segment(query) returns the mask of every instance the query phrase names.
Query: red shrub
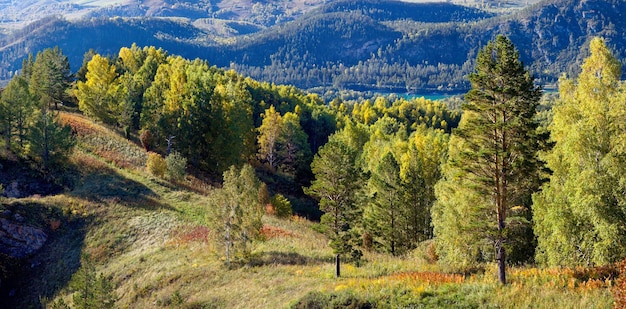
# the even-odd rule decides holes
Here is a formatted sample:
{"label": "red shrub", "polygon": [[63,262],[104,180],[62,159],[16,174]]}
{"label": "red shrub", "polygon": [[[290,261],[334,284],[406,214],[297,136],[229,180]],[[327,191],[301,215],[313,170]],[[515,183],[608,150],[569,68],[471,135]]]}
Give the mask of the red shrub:
{"label": "red shrub", "polygon": [[272,226],[266,225],[265,225],[261,228],[260,232],[261,236],[267,239],[279,237],[291,237],[295,235],[292,232],[284,230],[280,228]]}

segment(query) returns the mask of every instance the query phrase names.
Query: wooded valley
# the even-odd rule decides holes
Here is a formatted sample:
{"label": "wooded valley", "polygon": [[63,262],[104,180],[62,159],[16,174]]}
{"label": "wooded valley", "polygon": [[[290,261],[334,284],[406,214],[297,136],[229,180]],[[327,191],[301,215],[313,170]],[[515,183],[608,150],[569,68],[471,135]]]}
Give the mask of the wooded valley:
{"label": "wooded valley", "polygon": [[[248,307],[340,308],[350,305],[360,308],[409,306],[444,307],[548,307],[556,301],[564,307],[620,307],[625,303],[623,263],[626,209],[624,198],[624,117],[626,100],[620,62],[601,37],[591,40],[579,74],[560,77],[558,96],[545,94],[521,59],[521,53],[509,38],[500,34],[478,51],[469,79],[470,89],[464,96],[441,101],[383,95],[361,100],[324,99],[296,87],[261,82],[232,70],[220,69],[201,59],[189,60],[156,47],[123,46],[114,56],[88,52],[79,70],[72,75],[68,58],[60,48],[45,49],[27,58],[1,94],[2,169],[21,167],[37,181],[4,175],[3,228],[14,222],[44,231],[49,237],[39,252],[24,259],[1,252],[2,304],[12,307],[43,306],[53,308],[173,307],[189,308]],[[58,189],[29,194],[30,182],[46,183]],[[343,261],[341,277],[334,278],[332,271],[335,254]]]}

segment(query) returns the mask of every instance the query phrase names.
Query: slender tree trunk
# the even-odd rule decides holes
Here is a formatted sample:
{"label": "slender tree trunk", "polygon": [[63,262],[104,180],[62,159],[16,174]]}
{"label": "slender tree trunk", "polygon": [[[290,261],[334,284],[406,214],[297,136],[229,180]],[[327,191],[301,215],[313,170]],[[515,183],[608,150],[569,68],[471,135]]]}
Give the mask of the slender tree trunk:
{"label": "slender tree trunk", "polygon": [[11,137],[11,127],[10,123],[6,126],[5,131],[5,144],[6,150],[8,150],[10,149]]}
{"label": "slender tree trunk", "polygon": [[335,277],[339,278],[340,276],[340,254],[336,254],[335,259]]}
{"label": "slender tree trunk", "polygon": [[48,164],[50,149],[49,151],[50,146],[49,144],[50,140],[49,133],[48,120],[47,113],[44,109],[43,118],[44,116],[43,123],[43,152],[42,157],[43,155],[44,166],[48,167],[47,166]]}
{"label": "slender tree trunk", "polygon": [[506,251],[503,245],[502,244],[502,239],[500,239],[499,242],[497,250],[498,270],[498,277],[500,282],[504,285],[507,283],[506,276]]}
{"label": "slender tree trunk", "polygon": [[[499,233],[500,243],[498,255],[499,257],[498,265],[499,271],[499,279],[502,284],[506,285],[506,249],[503,245],[505,240],[503,235],[506,227],[505,222],[507,216],[508,204],[508,161],[510,157],[508,140],[507,139],[507,130],[503,129],[502,136],[502,153],[506,156],[502,159],[500,173],[500,181],[499,185],[501,186],[500,191],[498,227]],[[509,121],[505,111],[503,111],[503,122],[506,123]]]}
{"label": "slender tree trunk", "polygon": [[390,203],[391,209],[391,236],[391,252],[394,257],[396,254],[396,233],[395,228],[396,230],[395,223],[395,214],[393,202]]}
{"label": "slender tree trunk", "polygon": [[231,232],[230,228],[228,228],[226,234],[225,248],[226,258],[226,264],[229,265],[230,265],[230,256],[231,238]]}
{"label": "slender tree trunk", "polygon": [[170,135],[166,139],[167,144],[166,155],[170,156],[172,148],[173,144],[173,141],[175,137],[176,136]]}

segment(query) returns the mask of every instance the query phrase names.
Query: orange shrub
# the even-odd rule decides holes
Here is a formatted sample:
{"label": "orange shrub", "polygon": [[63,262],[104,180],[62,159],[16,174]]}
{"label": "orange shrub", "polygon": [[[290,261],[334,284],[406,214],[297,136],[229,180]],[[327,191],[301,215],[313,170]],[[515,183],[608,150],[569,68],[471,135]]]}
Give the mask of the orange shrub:
{"label": "orange shrub", "polygon": [[613,287],[612,288],[612,292],[614,296],[614,300],[615,308],[626,308],[626,259],[624,259],[619,265],[620,274]]}
{"label": "orange shrub", "polygon": [[146,129],[141,129],[139,138],[142,145],[146,151],[150,151],[152,147],[153,140],[153,136],[150,130]]}

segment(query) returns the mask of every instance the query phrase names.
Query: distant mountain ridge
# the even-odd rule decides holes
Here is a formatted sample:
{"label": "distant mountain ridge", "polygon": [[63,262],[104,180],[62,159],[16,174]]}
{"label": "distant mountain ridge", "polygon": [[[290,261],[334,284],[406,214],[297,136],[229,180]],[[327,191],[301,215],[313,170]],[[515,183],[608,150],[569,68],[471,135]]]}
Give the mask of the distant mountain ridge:
{"label": "distant mountain ridge", "polygon": [[[378,44],[362,45],[370,48],[370,55],[359,54],[356,49],[342,57],[341,53],[331,52],[335,58],[332,62],[316,61],[321,58],[306,47],[306,40],[296,42],[289,33],[305,33],[309,31],[325,38],[326,49],[333,50],[334,46],[343,44],[340,38],[346,33],[321,26],[312,31],[307,23],[283,25],[294,29],[284,32],[283,40],[275,38],[274,51],[269,48],[255,49],[247,46],[256,46],[269,41],[258,34],[251,39],[256,43],[239,43],[226,53],[234,60],[236,69],[255,78],[282,83],[291,83],[306,88],[313,88],[319,85],[342,89],[420,92],[427,91],[461,91],[469,87],[466,75],[473,69],[473,61],[479,48],[499,34],[506,34],[517,45],[523,60],[531,69],[542,84],[553,85],[562,73],[576,75],[590,39],[595,36],[604,37],[619,59],[626,59],[626,38],[622,35],[626,30],[626,2],[615,0],[547,0],[517,12],[490,17],[479,11],[467,12],[460,22],[452,20],[446,23],[402,19],[392,21],[376,19],[380,14],[375,8],[381,3],[374,1],[364,1],[372,6],[368,9],[336,10],[344,13],[343,19],[349,21],[351,15],[362,13],[363,17],[353,17],[363,29],[384,25],[388,30],[374,37],[381,38]],[[431,12],[442,4],[428,4],[419,12]],[[309,19],[323,19],[324,14],[311,13]],[[216,63],[224,65],[219,58],[213,58]],[[341,7],[340,2],[329,6]],[[274,31],[273,35],[280,36],[280,31]],[[265,52],[257,59],[254,55]],[[346,6],[356,6],[345,1]],[[459,7],[450,6],[448,11]]]}
{"label": "distant mountain ridge", "polygon": [[[58,45],[69,57],[73,70],[78,70],[84,53],[91,48],[103,54],[116,54],[120,47],[136,43],[141,46],[153,45],[188,58],[202,58],[220,67],[230,67],[260,80],[290,84],[309,89],[346,89],[420,92],[425,91],[462,91],[468,87],[465,75],[471,71],[477,50],[497,34],[502,33],[510,37],[520,51],[522,58],[542,83],[554,83],[562,72],[574,73],[584,54],[584,47],[592,36],[603,36],[620,60],[626,57],[626,38],[621,34],[626,32],[626,2],[619,0],[545,0],[521,10],[502,13],[448,3],[416,3],[384,0],[346,1],[294,1],[300,10],[293,9],[289,15],[283,14],[276,1],[258,1],[254,12],[243,13],[249,1],[231,1],[231,9],[224,9],[225,2],[186,1],[150,0],[150,17],[102,17],[98,14],[115,7],[92,11],[90,17],[73,20],[57,16],[38,21],[0,38],[0,79],[6,80],[21,67],[21,61],[28,53]],[[203,13],[196,16],[189,12],[204,12],[212,18],[201,18]],[[188,12],[187,18],[174,17],[181,12]],[[118,16],[111,12],[101,16]]]}

